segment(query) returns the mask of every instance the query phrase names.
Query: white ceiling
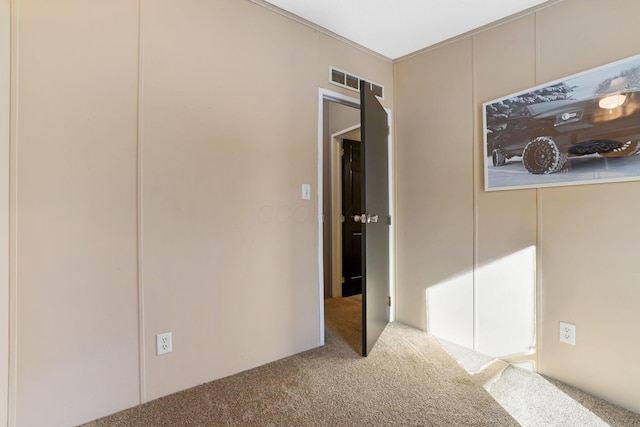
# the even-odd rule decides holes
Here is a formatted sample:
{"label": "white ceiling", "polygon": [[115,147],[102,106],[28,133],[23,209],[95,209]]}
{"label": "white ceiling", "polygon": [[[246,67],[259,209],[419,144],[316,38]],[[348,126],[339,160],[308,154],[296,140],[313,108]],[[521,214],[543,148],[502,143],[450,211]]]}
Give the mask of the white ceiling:
{"label": "white ceiling", "polygon": [[392,59],[398,58],[543,3],[548,0],[264,0],[269,3],[316,24],[361,45]]}

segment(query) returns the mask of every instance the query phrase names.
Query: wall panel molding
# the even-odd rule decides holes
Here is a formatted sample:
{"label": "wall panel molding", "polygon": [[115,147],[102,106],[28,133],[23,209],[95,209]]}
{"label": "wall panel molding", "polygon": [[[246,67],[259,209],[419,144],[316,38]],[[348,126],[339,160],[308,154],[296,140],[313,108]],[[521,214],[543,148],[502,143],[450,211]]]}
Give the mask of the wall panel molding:
{"label": "wall panel molding", "polygon": [[11,0],[0,0],[0,425],[7,425],[8,419],[9,360],[9,321],[10,317],[9,268],[9,195],[10,154],[11,76]]}

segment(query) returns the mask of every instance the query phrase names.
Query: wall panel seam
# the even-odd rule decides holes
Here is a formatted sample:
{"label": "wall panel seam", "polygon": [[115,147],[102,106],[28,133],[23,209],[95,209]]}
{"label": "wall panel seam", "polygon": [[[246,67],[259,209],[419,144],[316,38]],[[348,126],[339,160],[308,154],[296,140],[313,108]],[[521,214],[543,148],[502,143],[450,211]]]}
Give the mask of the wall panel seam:
{"label": "wall panel seam", "polygon": [[17,71],[19,67],[18,49],[19,45],[19,1],[9,1],[10,13],[10,89],[9,164],[10,185],[9,192],[9,319],[9,367],[8,402],[8,426],[16,426],[17,410],[17,402],[18,332],[18,296],[17,273],[17,235],[18,231],[17,216],[17,186],[18,176],[17,171],[18,155],[17,151],[18,139],[18,75]]}
{"label": "wall panel seam", "polygon": [[10,67],[11,91],[10,95],[9,154],[9,177],[10,183],[9,188],[9,254],[9,385],[8,408],[8,426],[15,426],[17,422],[17,410],[18,404],[17,400],[18,380],[18,275],[17,271],[18,257],[18,218],[17,214],[18,210],[17,202],[18,176],[18,76],[19,61],[18,54],[19,41],[18,37],[19,21],[19,1],[9,1],[10,7],[11,34],[10,59]]}
{"label": "wall panel seam", "polygon": [[473,323],[473,349],[478,350],[478,330],[477,307],[477,295],[478,251],[478,197],[477,176],[478,168],[477,163],[479,160],[477,154],[477,144],[479,143],[478,122],[476,109],[477,99],[477,90],[476,43],[476,38],[474,35],[471,39],[471,84],[472,116],[472,145],[471,149],[472,155],[472,177],[471,181],[473,202],[472,217],[473,242],[472,243],[472,258],[473,272],[472,276],[473,304],[473,311],[472,315]]}
{"label": "wall panel seam", "polygon": [[[536,304],[534,312],[536,316],[535,326],[536,328],[536,341],[535,362],[536,372],[540,372],[541,335],[541,316],[539,315],[541,308],[542,289],[541,282],[541,273],[542,269],[541,265],[542,257],[541,241],[542,237],[541,226],[541,218],[542,210],[541,205],[542,201],[541,188],[536,188],[536,238],[535,242],[536,248],[535,257],[536,267],[534,271],[535,276],[534,280],[536,296],[535,304]],[[538,86],[539,76],[539,66],[540,62],[538,30],[538,11],[533,16],[534,26],[533,30],[534,34],[534,83]]]}
{"label": "wall panel seam", "polygon": [[143,58],[143,0],[138,0],[138,82],[137,105],[137,124],[136,122],[137,136],[136,140],[137,170],[136,206],[137,216],[137,257],[138,281],[137,285],[138,297],[139,375],[139,399],[141,404],[146,402],[146,361],[145,316],[144,282],[143,247],[143,142],[143,89],[144,85],[143,76],[143,69],[144,65]]}
{"label": "wall panel seam", "polygon": [[6,233],[2,238],[3,251],[2,258],[3,277],[0,287],[2,291],[0,299],[2,306],[2,365],[2,372],[0,384],[3,384],[3,408],[0,412],[0,422],[6,426],[8,422],[9,404],[9,375],[10,365],[9,361],[10,347],[10,257],[9,252],[10,242],[9,238],[10,230],[10,201],[9,197],[10,187],[10,147],[11,99],[10,95],[11,87],[11,16],[10,12],[11,6],[10,0],[2,0],[1,8],[3,17],[1,26],[2,32],[0,39],[2,43],[0,50],[2,54],[0,61],[2,83],[3,103],[0,111],[3,130],[0,140],[2,154],[7,157],[3,160],[2,183],[2,227]]}

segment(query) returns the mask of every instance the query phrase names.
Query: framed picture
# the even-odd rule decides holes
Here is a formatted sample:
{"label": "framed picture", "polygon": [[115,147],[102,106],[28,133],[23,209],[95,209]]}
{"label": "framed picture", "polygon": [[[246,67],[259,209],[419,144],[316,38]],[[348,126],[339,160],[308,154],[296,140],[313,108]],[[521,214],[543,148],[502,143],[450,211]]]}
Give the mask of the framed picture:
{"label": "framed picture", "polygon": [[629,58],[497,99],[483,104],[485,179],[485,191],[639,180],[640,178],[640,55]]}

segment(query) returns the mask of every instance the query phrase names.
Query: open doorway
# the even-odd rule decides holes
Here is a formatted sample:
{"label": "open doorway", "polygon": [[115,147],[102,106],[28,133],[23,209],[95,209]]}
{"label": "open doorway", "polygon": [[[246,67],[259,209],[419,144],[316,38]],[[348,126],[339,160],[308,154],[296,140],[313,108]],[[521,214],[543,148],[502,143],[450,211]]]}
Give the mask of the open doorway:
{"label": "open doorway", "polygon": [[[365,82],[361,82],[359,101],[320,88],[319,121],[319,236],[321,244],[319,256],[321,305],[320,309],[321,345],[325,342],[325,324],[335,333],[335,326],[344,329],[341,340],[351,335],[354,350],[364,356],[369,353],[388,322],[393,320],[394,269],[392,205],[392,148],[390,112],[384,108]],[[351,247],[361,246],[360,262],[345,260],[345,225],[351,226],[358,221],[362,228],[351,227]],[[331,326],[328,317],[334,314],[331,306],[326,304],[351,305],[349,318],[337,319]],[[361,201],[360,208],[342,198],[349,185],[360,188]],[[361,151],[361,172],[352,161],[346,166],[341,152],[350,152],[351,160],[358,157],[358,145]],[[361,294],[357,284],[348,289],[344,286],[348,275],[354,281],[361,281]],[[347,123],[357,121],[357,112],[360,116],[360,131],[355,124],[332,134],[333,129],[341,129]],[[345,272],[346,264],[361,265],[361,276],[357,271]],[[343,182],[344,176],[360,172],[360,178],[351,179],[351,184]]]}
{"label": "open doorway", "polygon": [[[350,245],[343,237],[345,230],[345,222],[343,213],[345,176],[343,160],[344,140],[349,141],[349,158],[358,162],[356,145],[360,143],[360,110],[356,100],[324,99],[323,100],[323,169],[322,173],[323,191],[323,234],[324,310],[324,321],[327,327],[344,339],[359,355],[361,353],[362,329],[362,289],[352,282],[358,280],[358,273],[352,269],[346,275],[343,270],[345,254],[349,257],[349,265],[360,267],[362,261],[349,249],[360,243],[352,240]],[[356,169],[346,177],[352,181],[357,180],[357,166],[349,164]],[[346,206],[350,212],[358,206]],[[344,277],[349,277],[349,283],[345,283]]]}
{"label": "open doorway", "polygon": [[353,216],[361,213],[359,184],[361,168],[360,149],[361,137],[359,124],[331,135],[331,173],[329,190],[331,201],[331,210],[328,219],[330,223],[326,250],[330,250],[331,275],[328,279],[330,287],[327,297],[346,297],[362,293],[361,279],[362,275],[360,243],[358,236],[362,234],[361,225],[351,220]]}
{"label": "open doorway", "polygon": [[351,131],[359,129],[360,121],[360,114],[358,100],[350,98],[342,99],[322,98],[322,168],[320,176],[322,184],[322,217],[323,233],[321,237],[323,245],[323,262],[322,269],[323,273],[324,298],[341,296],[340,291],[333,286],[340,278],[338,267],[339,263],[338,254],[333,244],[339,242],[339,235],[335,232],[340,230],[339,224],[340,218],[339,208],[340,204],[340,192],[338,187],[341,173],[340,168],[340,146],[342,137],[349,136]]}

